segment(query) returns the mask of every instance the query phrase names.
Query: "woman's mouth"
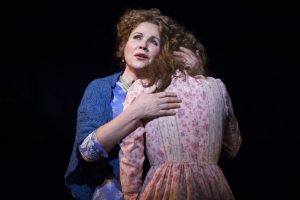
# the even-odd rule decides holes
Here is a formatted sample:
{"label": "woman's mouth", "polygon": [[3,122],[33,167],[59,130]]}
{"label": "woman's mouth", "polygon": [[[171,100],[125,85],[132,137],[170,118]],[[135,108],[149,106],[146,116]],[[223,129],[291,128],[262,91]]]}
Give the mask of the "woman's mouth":
{"label": "woman's mouth", "polygon": [[134,55],[138,60],[144,60],[149,58],[146,54],[140,53],[138,53]]}

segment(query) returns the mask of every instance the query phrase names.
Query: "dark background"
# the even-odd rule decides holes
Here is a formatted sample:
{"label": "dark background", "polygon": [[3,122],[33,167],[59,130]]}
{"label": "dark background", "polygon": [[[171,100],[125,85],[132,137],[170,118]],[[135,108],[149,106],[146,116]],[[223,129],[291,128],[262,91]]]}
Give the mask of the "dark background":
{"label": "dark background", "polygon": [[292,199],[298,195],[299,177],[298,155],[299,131],[293,127],[299,123],[297,115],[293,115],[297,102],[293,94],[298,92],[296,86],[297,78],[292,78],[298,65],[297,60],[299,52],[299,12],[296,5],[286,2],[225,2],[221,3],[206,1],[195,2],[191,1],[171,2],[113,1],[109,2],[97,1],[29,1],[2,3],[1,10],[1,84],[1,169],[2,195],[8,195],[9,199],[70,199],[70,192],[65,188],[63,176],[67,166],[75,134],[76,111],[85,88],[91,80],[117,72],[119,68],[114,58],[115,42],[115,23],[125,8],[144,8],[159,7],[164,14],[169,15],[195,33],[207,49],[211,75],[222,79],[230,93],[243,138],[243,142],[240,152],[236,158],[232,160],[221,158],[220,164],[237,199]]}

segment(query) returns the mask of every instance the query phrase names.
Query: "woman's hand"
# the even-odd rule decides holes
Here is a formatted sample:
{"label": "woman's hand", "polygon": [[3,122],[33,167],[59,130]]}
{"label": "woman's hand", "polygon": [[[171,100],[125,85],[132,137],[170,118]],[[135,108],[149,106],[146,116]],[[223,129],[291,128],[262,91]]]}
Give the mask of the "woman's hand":
{"label": "woman's hand", "polygon": [[97,138],[100,143],[108,153],[116,144],[119,141],[125,137],[130,133],[136,129],[138,124],[140,120],[144,120],[151,119],[156,117],[165,116],[175,115],[177,110],[180,106],[181,100],[177,97],[175,93],[169,92],[164,92],[154,93],[157,87],[153,86],[145,89],[143,93],[136,97],[131,98],[135,98],[131,100],[129,96],[128,104],[130,102],[127,108],[125,105],[123,112],[115,118],[107,123],[99,127],[96,132]]}
{"label": "woman's hand", "polygon": [[179,99],[175,93],[169,92],[164,92],[154,93],[155,89],[155,85],[151,87],[147,88],[147,90],[142,94],[136,98],[130,106],[136,113],[138,119],[145,119],[163,116],[175,115],[176,114],[176,110],[180,107],[181,100]]}
{"label": "woman's hand", "polygon": [[180,51],[175,51],[173,52],[174,56],[185,64],[185,67],[187,71],[191,76],[198,75],[200,74],[200,68],[202,64],[202,61],[199,55],[197,53],[199,52],[194,52],[184,47],[180,47],[179,50]]}

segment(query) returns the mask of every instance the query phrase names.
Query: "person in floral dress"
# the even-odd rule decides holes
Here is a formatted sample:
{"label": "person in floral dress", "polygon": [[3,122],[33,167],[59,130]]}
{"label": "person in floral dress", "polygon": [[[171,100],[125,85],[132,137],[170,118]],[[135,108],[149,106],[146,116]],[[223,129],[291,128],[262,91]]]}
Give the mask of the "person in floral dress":
{"label": "person in floral dress", "polygon": [[[123,139],[120,145],[121,149],[119,153],[120,161],[120,177],[123,194],[126,200],[135,199],[148,200],[230,200],[234,199],[231,189],[218,163],[221,151],[230,158],[234,158],[238,153],[241,143],[241,137],[238,122],[235,116],[230,96],[222,80],[206,75],[204,70],[197,71],[196,75],[192,76],[183,64],[173,62],[169,52],[175,48],[179,40],[177,35],[168,34],[170,41],[160,53],[155,62],[147,68],[148,72],[143,78],[135,81],[128,91],[124,106],[125,111],[141,94],[146,93],[154,88],[158,91],[175,92],[181,100],[181,106],[173,116],[162,116],[155,118],[140,120],[135,130]],[[142,180],[143,166],[145,158],[145,151],[149,160],[150,168],[144,181]],[[193,49],[194,44],[199,42],[191,33],[189,39],[185,41],[188,48]]]}

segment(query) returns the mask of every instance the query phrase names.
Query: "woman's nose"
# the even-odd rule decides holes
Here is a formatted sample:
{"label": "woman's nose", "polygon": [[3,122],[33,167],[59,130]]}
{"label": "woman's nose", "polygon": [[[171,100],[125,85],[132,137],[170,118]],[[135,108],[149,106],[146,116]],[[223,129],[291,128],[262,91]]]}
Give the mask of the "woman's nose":
{"label": "woman's nose", "polygon": [[148,51],[147,42],[144,42],[142,41],[139,46],[139,48],[144,50],[147,51]]}

